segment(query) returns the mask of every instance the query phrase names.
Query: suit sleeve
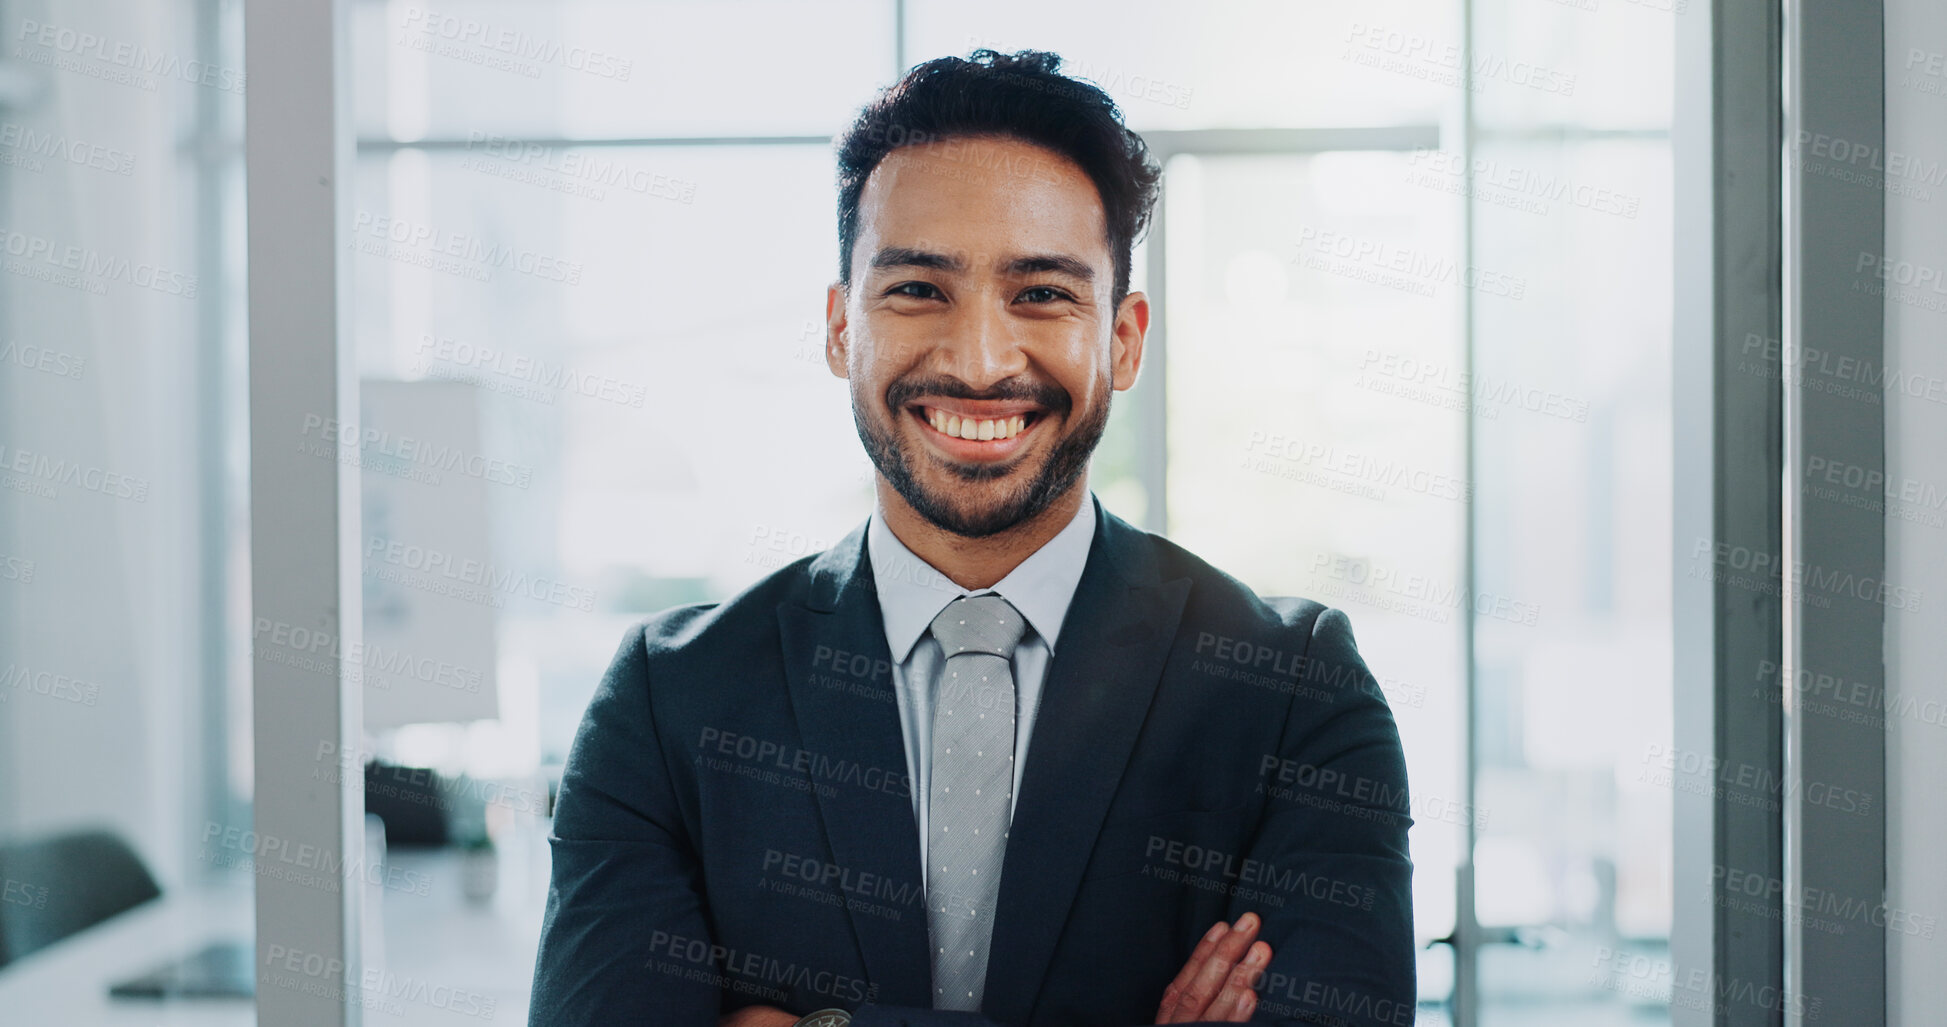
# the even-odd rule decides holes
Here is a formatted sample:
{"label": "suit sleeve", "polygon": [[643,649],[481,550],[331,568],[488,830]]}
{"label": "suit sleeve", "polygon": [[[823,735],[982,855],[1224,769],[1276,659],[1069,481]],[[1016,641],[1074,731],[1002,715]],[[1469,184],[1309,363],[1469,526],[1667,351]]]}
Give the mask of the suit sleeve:
{"label": "suit sleeve", "polygon": [[1321,716],[1321,700],[1295,697],[1278,755],[1264,758],[1259,781],[1269,794],[1264,818],[1245,853],[1274,885],[1281,904],[1234,898],[1228,911],[1230,919],[1255,910],[1265,923],[1259,935],[1273,947],[1273,958],[1258,986],[1259,1000],[1252,1022],[1281,1024],[1406,1025],[1415,1022],[1416,976],[1408,831],[1411,823],[1404,755],[1394,719],[1375,680],[1357,650],[1348,618],[1330,607],[1316,617],[1304,664],[1305,680],[1334,696]]}
{"label": "suit sleeve", "polygon": [[649,701],[645,630],[638,625],[624,641],[598,687],[578,729],[564,771],[551,833],[552,873],[535,970],[529,1020],[531,1027],[567,1027],[647,1024],[714,1027],[720,1011],[720,991],[709,978],[710,960],[691,958],[711,945],[695,847],[684,826]]}

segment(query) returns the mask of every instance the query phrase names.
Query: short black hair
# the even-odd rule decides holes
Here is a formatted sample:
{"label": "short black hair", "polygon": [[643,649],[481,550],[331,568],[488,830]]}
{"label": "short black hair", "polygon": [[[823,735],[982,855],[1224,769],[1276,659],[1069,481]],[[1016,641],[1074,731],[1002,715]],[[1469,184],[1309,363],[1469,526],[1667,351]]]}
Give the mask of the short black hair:
{"label": "short black hair", "polygon": [[1063,58],[1052,52],[1023,50],[1010,55],[983,48],[972,51],[967,59],[943,57],[920,64],[862,109],[854,123],[839,139],[837,159],[840,283],[849,286],[861,195],[869,175],[889,153],[902,146],[975,136],[1008,136],[1049,149],[1076,163],[1094,183],[1104,210],[1108,243],[1115,269],[1112,308],[1118,308],[1128,292],[1133,247],[1147,227],[1160,189],[1161,169],[1139,135],[1124,126],[1122,114],[1108,94],[1095,85],[1058,74]]}

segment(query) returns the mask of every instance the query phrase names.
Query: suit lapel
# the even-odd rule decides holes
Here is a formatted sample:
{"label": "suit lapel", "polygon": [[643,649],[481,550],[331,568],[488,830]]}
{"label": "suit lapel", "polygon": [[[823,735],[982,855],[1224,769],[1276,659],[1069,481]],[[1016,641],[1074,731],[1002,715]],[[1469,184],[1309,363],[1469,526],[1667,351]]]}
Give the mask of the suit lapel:
{"label": "suit lapel", "polygon": [[[1187,578],[1161,581],[1151,540],[1095,502],[1096,529],[1083,572],[1049,666],[1005,858],[983,1003],[989,1016],[1002,1022],[1026,1022],[1074,900],[1085,867],[1150,705],[1191,584]],[[810,563],[807,598],[777,606],[789,699],[805,749],[822,759],[857,761],[863,768],[905,776],[905,752],[883,624],[862,525]],[[847,782],[827,794],[815,790],[834,860],[854,873],[874,873],[899,888],[924,884],[910,790],[873,790]],[[914,903],[896,920],[858,910],[848,912],[862,959],[881,1003],[932,1008],[925,903]],[[837,652],[866,657],[867,675],[834,674],[887,693],[877,698],[819,682]]]}
{"label": "suit lapel", "polygon": [[1190,587],[1188,578],[1161,582],[1149,538],[1097,505],[1097,532],[1047,674],[1008,843],[990,952],[984,1007],[990,1018],[1009,1023],[1026,1023],[1071,908],[1089,856],[1149,708]]}
{"label": "suit lapel", "polygon": [[[804,748],[818,760],[856,762],[865,772],[906,780],[906,757],[883,623],[861,526],[810,563],[811,584],[805,603],[787,602],[777,607],[789,698]],[[815,789],[834,861],[853,875],[874,874],[897,890],[923,889],[924,883],[909,779],[904,789],[870,788],[852,777],[831,781],[829,789]],[[930,967],[924,901],[904,904],[897,919],[855,909],[848,911],[868,979],[878,986],[876,1002],[931,1008]]]}

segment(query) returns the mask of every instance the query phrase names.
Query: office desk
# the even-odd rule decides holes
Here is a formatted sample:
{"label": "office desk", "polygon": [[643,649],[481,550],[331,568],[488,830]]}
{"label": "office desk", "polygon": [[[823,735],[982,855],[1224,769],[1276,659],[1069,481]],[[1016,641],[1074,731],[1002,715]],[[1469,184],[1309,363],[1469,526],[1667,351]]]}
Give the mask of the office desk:
{"label": "office desk", "polygon": [[248,888],[232,887],[164,895],[0,969],[0,1021],[21,1027],[81,1027],[137,1024],[206,1027],[229,1027],[255,1023],[254,1003],[246,1000],[211,1000],[172,1003],[111,999],[107,987],[224,938],[250,938],[253,916]]}
{"label": "office desk", "polygon": [[[386,856],[391,879],[413,882],[409,888],[377,888],[380,930],[367,932],[366,972],[355,981],[368,1027],[523,1024],[550,869],[544,840],[530,836],[510,840],[500,851],[499,888],[490,903],[470,904],[461,893],[461,856],[456,850],[396,851]],[[164,1027],[235,1027],[256,1023],[255,1003],[247,1000],[181,1000],[173,1002],[109,998],[107,987],[222,939],[251,939],[255,914],[248,882],[225,882],[231,886],[185,891],[155,900],[0,969],[0,1022],[10,1027],[112,1027],[137,1024]]]}

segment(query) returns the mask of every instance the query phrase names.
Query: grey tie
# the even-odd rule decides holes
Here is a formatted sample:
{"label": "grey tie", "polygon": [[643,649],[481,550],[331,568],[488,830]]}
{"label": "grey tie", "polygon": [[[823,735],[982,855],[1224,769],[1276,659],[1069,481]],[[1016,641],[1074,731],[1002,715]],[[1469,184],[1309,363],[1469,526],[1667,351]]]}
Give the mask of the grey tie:
{"label": "grey tie", "polygon": [[936,1009],[976,1011],[980,1008],[1011,808],[1015,733],[1015,686],[1010,662],[1026,624],[1020,613],[1000,595],[988,594],[956,598],[931,623],[931,631],[945,653],[934,702],[931,774],[928,802],[928,859],[926,883]]}

